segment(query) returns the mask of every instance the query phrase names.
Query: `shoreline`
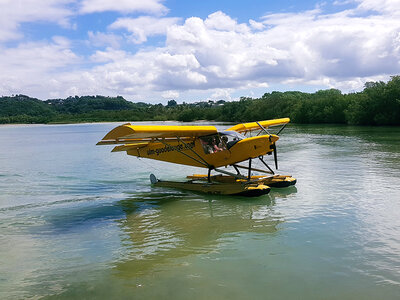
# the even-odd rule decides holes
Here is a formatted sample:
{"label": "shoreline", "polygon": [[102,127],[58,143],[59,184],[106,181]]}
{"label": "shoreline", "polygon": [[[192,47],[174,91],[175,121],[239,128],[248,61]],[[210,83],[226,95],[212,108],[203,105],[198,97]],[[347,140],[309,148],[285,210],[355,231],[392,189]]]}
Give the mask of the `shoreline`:
{"label": "shoreline", "polygon": [[[132,121],[109,121],[87,122],[77,122],[55,123],[6,123],[0,124],[0,128],[3,127],[9,127],[40,126],[47,125],[51,126],[70,125],[76,125],[107,124],[124,124],[129,123],[133,124],[140,123],[148,123],[152,122],[159,123],[168,123],[191,124],[201,124],[208,123],[224,125],[225,124],[234,124],[251,122],[253,121],[241,122],[231,122],[215,121],[201,120],[186,122],[175,120],[154,120]],[[304,126],[316,126],[314,125],[323,126],[333,126],[356,127],[377,127],[381,128],[385,127],[390,128],[396,128],[400,127],[400,125],[364,125],[354,124],[332,123],[298,123],[290,122],[289,125]]]}
{"label": "shoreline", "polygon": [[176,123],[185,124],[202,123],[225,124],[237,124],[234,122],[210,121],[206,120],[200,120],[188,122],[184,122],[176,120],[154,120],[132,121],[126,120],[124,121],[109,121],[87,122],[77,122],[55,123],[8,123],[0,124],[0,127],[12,126],[17,127],[29,126],[58,125],[83,125],[88,124],[86,125],[95,124],[124,124],[129,123],[133,124],[138,123],[145,123],[154,122],[161,123],[159,122],[166,123]]}

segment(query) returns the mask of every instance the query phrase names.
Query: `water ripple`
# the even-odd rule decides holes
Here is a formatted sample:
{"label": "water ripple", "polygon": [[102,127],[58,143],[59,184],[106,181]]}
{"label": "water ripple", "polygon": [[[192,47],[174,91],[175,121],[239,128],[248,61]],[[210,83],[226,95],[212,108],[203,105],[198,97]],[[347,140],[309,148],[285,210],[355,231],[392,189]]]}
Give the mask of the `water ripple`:
{"label": "water ripple", "polygon": [[[151,187],[148,178],[151,166],[141,161],[94,145],[114,124],[15,127],[3,129],[0,134],[10,142],[0,148],[1,169],[0,174],[0,298],[55,298],[131,298],[160,298],[170,295],[182,298],[249,298],[248,290],[254,298],[264,299],[266,290],[271,298],[289,299],[298,297],[315,298],[315,292],[321,298],[396,299],[400,292],[400,240],[398,232],[400,225],[400,203],[398,199],[400,180],[400,129],[341,126],[293,126],[284,131],[278,145],[281,173],[290,174],[298,179],[296,187],[271,190],[270,194],[256,198],[220,196]],[[175,179],[184,174],[197,173],[196,169],[159,163],[154,170],[160,178]],[[21,140],[29,140],[29,155],[26,148],[19,147]],[[45,142],[49,136],[53,143]]]}

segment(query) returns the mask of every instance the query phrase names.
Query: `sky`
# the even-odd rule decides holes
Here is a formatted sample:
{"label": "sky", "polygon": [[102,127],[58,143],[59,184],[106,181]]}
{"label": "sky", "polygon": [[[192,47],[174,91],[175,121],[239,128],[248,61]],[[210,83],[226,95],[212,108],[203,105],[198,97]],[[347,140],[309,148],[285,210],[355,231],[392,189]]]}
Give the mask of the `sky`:
{"label": "sky", "polygon": [[249,0],[245,1],[211,0],[194,1],[180,0],[0,0],[0,96],[23,94],[43,100],[87,95],[122,96],[127,100],[151,103],[165,103],[173,98],[179,103],[206,100],[236,100],[242,97],[261,97],[265,92],[297,90],[307,92],[335,88],[345,93],[361,91],[367,81],[388,81],[392,75],[400,75],[400,0],[336,0],[332,1],[290,0]]}

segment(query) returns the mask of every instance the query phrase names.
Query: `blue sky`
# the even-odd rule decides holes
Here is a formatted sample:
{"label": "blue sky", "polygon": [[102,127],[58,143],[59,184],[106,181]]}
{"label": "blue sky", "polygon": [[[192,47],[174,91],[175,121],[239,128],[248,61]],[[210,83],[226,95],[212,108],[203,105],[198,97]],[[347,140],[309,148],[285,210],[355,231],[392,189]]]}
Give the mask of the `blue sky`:
{"label": "blue sky", "polygon": [[24,94],[44,99],[82,95],[124,96],[127,100],[164,103],[171,99],[188,102],[211,99],[237,100],[241,96],[259,97],[266,92],[296,90],[311,92],[321,89],[336,88],[345,92],[360,91],[367,81],[388,80],[390,76],[400,74],[400,0],[266,1],[256,0],[249,1],[113,0],[0,0],[0,95]]}

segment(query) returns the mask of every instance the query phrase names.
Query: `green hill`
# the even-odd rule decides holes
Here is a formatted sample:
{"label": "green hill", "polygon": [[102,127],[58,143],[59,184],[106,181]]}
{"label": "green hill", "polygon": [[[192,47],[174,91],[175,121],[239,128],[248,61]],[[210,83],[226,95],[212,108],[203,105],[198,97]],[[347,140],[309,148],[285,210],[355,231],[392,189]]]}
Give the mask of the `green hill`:
{"label": "green hill", "polygon": [[206,101],[187,104],[177,104],[175,100],[170,100],[166,106],[159,104],[148,104],[141,102],[130,102],[119,96],[115,97],[95,96],[69,97],[65,99],[51,99],[43,101],[23,95],[0,97],[0,123],[60,123],[83,122],[118,121],[171,120],[187,121],[202,120],[209,120],[233,122],[241,122],[270,119],[284,117],[290,117],[292,122],[305,124],[316,123],[326,123],[368,125],[400,125],[400,76],[393,76],[389,82],[368,82],[362,92],[345,94],[336,89],[321,90],[314,93],[306,93],[295,91],[266,93],[261,97],[256,99],[243,97],[239,101],[227,102],[222,100],[216,101]]}

